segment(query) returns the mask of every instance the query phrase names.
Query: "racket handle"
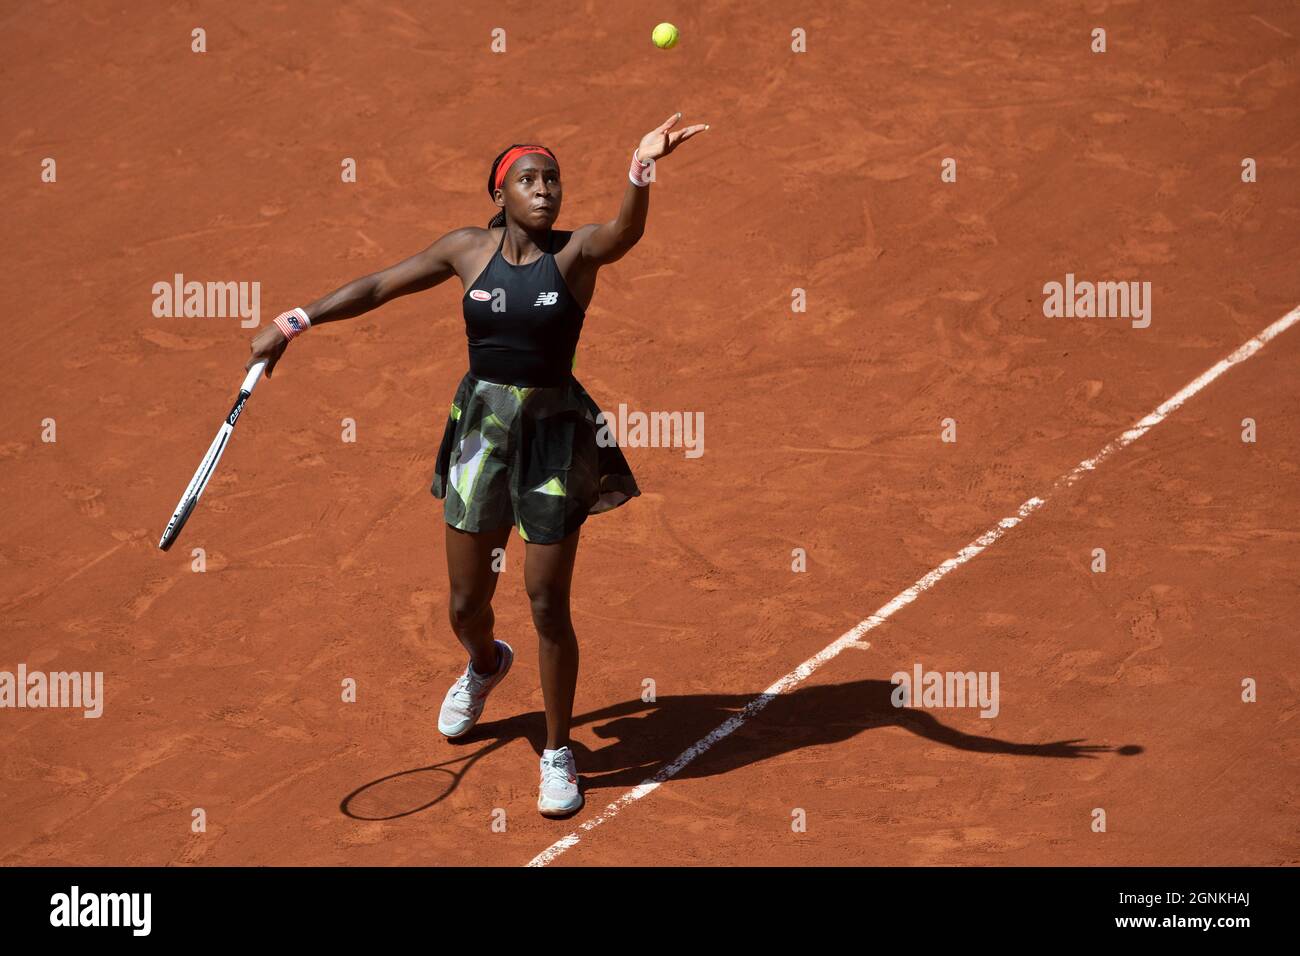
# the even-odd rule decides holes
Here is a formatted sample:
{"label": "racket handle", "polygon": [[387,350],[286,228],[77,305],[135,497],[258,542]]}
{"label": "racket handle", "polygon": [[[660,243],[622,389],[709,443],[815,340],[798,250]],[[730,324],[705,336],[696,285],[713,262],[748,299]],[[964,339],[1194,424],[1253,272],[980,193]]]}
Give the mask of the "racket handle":
{"label": "racket handle", "polygon": [[249,369],[240,389],[241,392],[251,393],[261,376],[266,366],[266,362],[262,361],[255,364]]}

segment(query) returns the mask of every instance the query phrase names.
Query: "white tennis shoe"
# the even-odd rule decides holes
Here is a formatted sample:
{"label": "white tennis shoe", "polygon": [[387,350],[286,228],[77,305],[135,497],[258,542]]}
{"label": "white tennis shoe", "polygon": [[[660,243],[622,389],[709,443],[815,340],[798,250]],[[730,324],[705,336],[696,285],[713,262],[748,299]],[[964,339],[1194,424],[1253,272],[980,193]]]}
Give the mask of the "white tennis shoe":
{"label": "white tennis shoe", "polygon": [[450,739],[462,736],[474,727],[481,715],[488,695],[507,674],[513,662],[513,650],[506,642],[498,640],[494,644],[500,650],[500,663],[496,673],[486,676],[478,675],[469,664],[464,673],[447,692],[442,705],[438,721],[438,730]]}
{"label": "white tennis shoe", "polygon": [[584,802],[579,786],[575,760],[572,751],[566,746],[556,750],[544,750],[540,764],[541,775],[538,802],[538,810],[542,815],[550,817],[566,816],[580,810]]}

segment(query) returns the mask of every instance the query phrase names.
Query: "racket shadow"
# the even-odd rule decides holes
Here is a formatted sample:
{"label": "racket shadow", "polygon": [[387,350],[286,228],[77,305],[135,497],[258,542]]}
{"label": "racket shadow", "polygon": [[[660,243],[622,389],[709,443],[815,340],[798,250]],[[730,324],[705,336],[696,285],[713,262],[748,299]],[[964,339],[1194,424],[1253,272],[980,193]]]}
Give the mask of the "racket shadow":
{"label": "racket shadow", "polygon": [[479,746],[471,752],[432,765],[399,771],[367,783],[348,794],[340,802],[340,810],[344,815],[356,820],[377,821],[398,819],[427,810],[448,798],[459,786],[468,771],[483,757],[522,737],[537,737],[537,722],[545,720],[543,712],[536,712],[480,725],[464,737],[446,742],[462,750]]}

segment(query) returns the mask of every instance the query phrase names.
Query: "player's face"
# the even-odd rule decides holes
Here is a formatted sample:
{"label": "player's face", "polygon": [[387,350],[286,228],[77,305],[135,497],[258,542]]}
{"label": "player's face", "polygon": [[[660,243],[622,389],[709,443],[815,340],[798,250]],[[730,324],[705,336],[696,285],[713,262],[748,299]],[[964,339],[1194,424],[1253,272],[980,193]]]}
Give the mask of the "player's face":
{"label": "player's face", "polygon": [[502,191],[507,212],[511,220],[527,227],[543,229],[551,227],[558,216],[562,198],[562,189],[558,164],[550,157],[536,153],[523,156],[513,164],[503,182]]}

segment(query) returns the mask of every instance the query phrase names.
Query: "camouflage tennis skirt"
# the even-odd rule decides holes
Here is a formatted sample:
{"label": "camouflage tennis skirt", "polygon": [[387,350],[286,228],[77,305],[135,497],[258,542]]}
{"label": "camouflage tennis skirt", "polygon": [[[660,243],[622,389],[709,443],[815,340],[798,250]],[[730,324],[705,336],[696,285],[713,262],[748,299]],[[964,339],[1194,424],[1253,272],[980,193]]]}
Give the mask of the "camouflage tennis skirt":
{"label": "camouflage tennis skirt", "polygon": [[589,515],[609,511],[641,493],[623,454],[597,420],[600,410],[576,378],[555,387],[524,387],[491,383],[467,373],[457,388],[437,458],[431,492],[444,501],[445,522],[458,529],[477,533],[515,525],[525,542],[556,543],[581,526]]}

